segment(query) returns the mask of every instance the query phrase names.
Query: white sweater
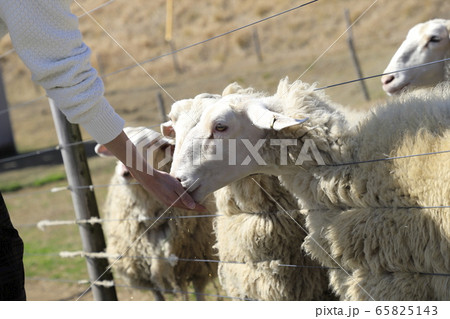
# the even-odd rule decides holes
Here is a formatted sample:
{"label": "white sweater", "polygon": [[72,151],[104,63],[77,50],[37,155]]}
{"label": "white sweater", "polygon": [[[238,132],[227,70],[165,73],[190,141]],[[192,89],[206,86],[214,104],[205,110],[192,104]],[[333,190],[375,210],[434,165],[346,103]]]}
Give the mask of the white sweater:
{"label": "white sweater", "polygon": [[32,79],[46,90],[48,96],[54,100],[55,104],[65,115],[70,122],[80,124],[99,143],[107,143],[119,135],[123,128],[125,122],[114,110],[103,95],[104,91],[103,84],[96,71],[90,64],[90,49],[83,43],[81,34],[78,27],[78,19],[70,11],[71,0],[0,0],[0,38],[9,31],[13,46],[20,57],[32,73]]}

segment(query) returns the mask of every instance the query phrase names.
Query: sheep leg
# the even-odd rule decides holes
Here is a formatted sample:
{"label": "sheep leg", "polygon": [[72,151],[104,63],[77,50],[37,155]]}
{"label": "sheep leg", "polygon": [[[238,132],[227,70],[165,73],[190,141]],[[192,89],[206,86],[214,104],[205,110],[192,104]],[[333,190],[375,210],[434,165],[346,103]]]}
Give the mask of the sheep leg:
{"label": "sheep leg", "polygon": [[205,301],[205,297],[203,293],[204,293],[205,288],[205,284],[203,281],[199,283],[194,281],[193,283],[196,299],[198,301]]}
{"label": "sheep leg", "polygon": [[196,294],[196,300],[199,301],[205,301],[205,299],[204,295],[200,294],[202,292],[196,291],[195,290]]}
{"label": "sheep leg", "polygon": [[158,291],[153,291],[153,294],[155,301],[165,301],[165,299],[162,293]]}

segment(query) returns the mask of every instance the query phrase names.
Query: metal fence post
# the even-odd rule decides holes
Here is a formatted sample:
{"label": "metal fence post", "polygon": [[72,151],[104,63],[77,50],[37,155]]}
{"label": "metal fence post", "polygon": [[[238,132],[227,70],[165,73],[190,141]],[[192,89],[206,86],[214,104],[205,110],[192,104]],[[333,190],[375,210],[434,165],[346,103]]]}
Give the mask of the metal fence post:
{"label": "metal fence post", "polygon": [[[73,145],[74,143],[81,142],[81,133],[78,125],[70,124],[51,99],[49,99],[51,109],[57,133],[67,177],[71,192],[75,213],[77,219],[89,219],[93,217],[99,217],[98,209],[94,191],[85,186],[91,185],[92,183],[86,155],[83,144],[81,143]],[[100,224],[89,225],[89,224],[79,225],[79,228],[84,252],[101,252],[105,251],[106,245],[102,228]],[[106,258],[101,259],[86,257],[87,267],[91,283],[105,280],[112,281],[113,277],[112,273],[108,268],[109,264]],[[113,301],[117,300],[115,286],[108,287],[93,285],[92,288],[94,300],[99,301]],[[67,147],[63,146],[72,144]]]}
{"label": "metal fence post", "polygon": [[17,154],[13,136],[12,128],[9,115],[6,94],[5,95],[1,66],[0,69],[0,158],[4,158],[13,155]]}
{"label": "metal fence post", "polygon": [[[348,9],[347,8],[344,12],[347,25],[348,28],[347,33],[348,34],[347,41],[352,57],[353,62],[358,76],[360,79],[364,77],[363,76],[361,68],[357,54],[354,46],[353,39],[353,35],[352,31],[350,18],[350,14]],[[368,90],[364,81],[360,81],[361,87],[365,98],[368,102],[370,100],[370,96],[369,95]]]}
{"label": "metal fence post", "polygon": [[258,61],[261,62],[263,61],[263,59],[260,42],[259,35],[256,27],[255,29],[254,27],[253,32],[253,38],[255,49],[256,55],[257,53]]}

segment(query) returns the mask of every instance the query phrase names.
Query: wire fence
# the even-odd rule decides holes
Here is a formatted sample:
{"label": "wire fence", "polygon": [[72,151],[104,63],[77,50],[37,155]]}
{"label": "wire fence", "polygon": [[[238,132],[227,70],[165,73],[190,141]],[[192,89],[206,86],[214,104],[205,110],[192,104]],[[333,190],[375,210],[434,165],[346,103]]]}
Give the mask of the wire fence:
{"label": "wire fence", "polygon": [[[248,264],[244,262],[202,259],[179,258],[175,256],[168,258],[142,255],[142,256],[115,255],[103,253],[92,253],[81,251],[62,252],[41,254],[37,253],[24,253],[28,257],[85,258],[105,258],[120,259],[124,258],[143,259],[155,259],[164,260],[170,263],[183,262],[198,262],[224,264]],[[33,227],[43,229],[54,226],[77,225],[86,225],[101,224],[111,222],[120,222],[133,220],[139,222],[160,219],[171,221],[175,221],[179,219],[200,218],[211,218],[224,217],[219,214],[203,215],[170,216],[116,219],[103,219],[95,218],[84,220],[43,220],[37,223],[17,225],[18,228]],[[319,1],[315,0],[305,3],[231,30],[158,56],[153,57],[104,75],[103,78],[118,74],[157,60],[229,35],[233,33],[284,15]],[[200,294],[196,292],[182,291],[123,285],[113,282],[105,282],[99,281],[54,279],[38,277],[27,277],[27,280],[51,281],[64,283],[98,285],[113,285],[117,287],[138,289],[159,291],[163,293]],[[322,90],[358,82],[412,69],[427,67],[433,64],[448,62],[450,58],[447,58],[387,73],[382,73],[346,81],[314,89]],[[0,164],[29,157],[40,156],[45,153],[82,144],[92,143],[93,139],[65,145],[58,145],[25,154],[21,154],[0,160]],[[367,163],[390,161],[422,156],[435,156],[450,153],[450,149],[442,151],[432,152],[404,156],[380,158],[356,162],[336,164],[331,166],[356,165]],[[75,189],[70,184],[45,190],[5,194],[5,198],[12,197],[33,196],[46,193],[53,193]],[[45,99],[45,95],[31,100],[10,106],[7,110],[0,111],[0,116],[14,110],[28,106]],[[139,184],[135,182],[116,184],[89,185],[78,187],[93,190],[97,188],[122,187]],[[314,268],[326,270],[341,269],[330,267],[299,265],[278,263],[276,267],[295,268]],[[448,205],[436,206],[394,207],[381,207],[385,209],[399,208],[404,209],[449,209]],[[246,300],[250,299],[214,294],[200,293],[201,295],[218,298]],[[80,18],[116,2],[111,0],[79,16]],[[417,274],[427,276],[441,276],[448,277],[450,274],[444,273],[430,273],[419,272],[410,274]],[[14,48],[0,55],[0,59],[14,53]],[[159,126],[158,124],[146,127],[151,128]]]}
{"label": "wire fence", "polygon": [[[225,264],[250,265],[255,265],[261,263],[273,262],[273,260],[263,260],[248,262],[232,261],[208,259],[201,259],[179,258],[177,256],[173,255],[169,257],[159,257],[143,255],[139,256],[127,255],[111,254],[100,252],[102,253],[91,253],[80,251],[62,251],[57,253],[48,253],[36,254],[26,253],[25,256],[34,257],[50,257],[73,258],[109,258],[114,260],[118,260],[126,258],[135,259],[150,259],[167,261],[170,265],[174,265],[180,262],[210,263]],[[278,262],[274,262],[271,266],[275,268],[277,267],[296,268],[320,269],[325,270],[345,270],[339,267],[331,267],[308,265],[285,264]],[[445,276],[450,277],[450,273],[436,273],[414,272],[397,271],[398,273],[415,275],[440,276]]]}
{"label": "wire fence", "polygon": [[[152,288],[144,286],[129,285],[121,283],[117,283],[115,278],[115,282],[105,281],[97,281],[93,282],[87,279],[76,280],[70,279],[60,279],[40,277],[27,277],[27,280],[34,281],[54,282],[61,283],[67,283],[77,285],[93,285],[108,286],[112,285],[119,288],[138,289],[136,290],[156,291],[168,294],[195,295],[195,296],[199,295],[209,297],[221,299],[226,299],[248,301],[255,301],[254,299],[246,298],[242,298],[223,295],[206,293],[200,293],[193,291],[172,290],[168,289]],[[85,295],[86,291],[75,295],[71,299],[76,299],[84,295]]]}
{"label": "wire fence", "polygon": [[[70,190],[79,189],[88,189],[93,190],[97,188],[119,187],[122,186],[138,185],[138,182],[129,182],[131,183],[113,184],[106,184],[94,185],[94,184],[76,187],[69,185],[54,187],[47,190],[41,190],[33,192],[26,192],[15,194],[5,194],[4,197],[15,197],[28,196],[36,194],[49,193],[53,193]],[[442,151],[430,152],[425,153],[413,154],[402,156],[379,158],[361,161],[341,163],[335,164],[327,164],[326,166],[334,167],[355,165],[396,160],[427,156],[440,155],[450,153],[450,150],[446,150]],[[450,206],[424,206],[422,207],[416,206],[412,207],[383,207],[387,209],[402,208],[447,208]],[[50,148],[49,150],[61,149],[61,146],[57,146],[56,148]],[[28,155],[31,156],[35,156],[39,154]],[[11,159],[15,159],[17,157],[11,157]],[[71,146],[73,145],[67,145],[64,147]],[[10,159],[5,159],[6,162]],[[74,143],[75,145],[79,143]]]}
{"label": "wire fence", "polygon": [[[101,76],[103,79],[138,67],[142,67],[142,65],[155,61],[168,56],[171,56],[179,52],[190,49],[222,37],[227,36],[244,29],[264,22],[274,18],[276,18],[314,3],[319,0],[315,0],[294,7],[290,9],[283,11],[262,19],[253,22],[231,30],[198,42],[188,45],[184,47],[155,57],[149,58]],[[386,73],[382,73],[355,79],[341,82],[314,89],[317,90],[322,90],[335,87],[380,77],[391,74],[403,72],[414,69],[426,67],[435,64],[450,61],[450,58],[443,59],[434,61],[413,66]],[[8,109],[0,111],[0,116],[3,114],[15,109],[32,105],[36,102],[41,101],[48,97],[44,95],[33,99],[9,106]],[[79,16],[81,17],[96,11],[114,2],[116,0],[112,0]],[[14,48],[0,55],[1,58],[14,52]]]}

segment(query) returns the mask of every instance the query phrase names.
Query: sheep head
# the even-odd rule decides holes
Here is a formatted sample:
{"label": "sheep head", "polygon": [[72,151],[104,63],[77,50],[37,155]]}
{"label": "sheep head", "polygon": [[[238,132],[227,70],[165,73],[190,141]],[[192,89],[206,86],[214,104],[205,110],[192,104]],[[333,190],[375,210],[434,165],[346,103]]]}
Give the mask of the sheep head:
{"label": "sheep head", "polygon": [[[388,73],[414,66],[443,59],[450,56],[450,20],[436,19],[427,22],[419,24],[410,29],[406,38],[394,55],[384,72]],[[391,95],[401,92],[404,88],[427,86],[433,86],[445,79],[445,71],[444,62],[418,68],[408,70],[386,75],[381,78],[383,89],[387,94]]]}
{"label": "sheep head", "polygon": [[186,135],[189,130],[197,124],[204,109],[209,105],[217,101],[220,97],[220,95],[215,95],[206,93],[202,93],[191,99],[179,100],[172,105],[169,115],[170,121],[161,124],[161,132],[165,137],[173,139],[175,138],[174,142],[175,146],[174,157],[180,149]]}
{"label": "sheep head", "polygon": [[299,125],[304,121],[291,118],[270,110],[268,106],[273,98],[256,97],[252,94],[229,94],[204,108],[197,124],[190,128],[185,134],[183,143],[177,144],[171,174],[180,180],[183,186],[187,188],[196,201],[201,201],[209,194],[241,178],[256,173],[271,173],[275,167],[271,164],[267,164],[259,150],[270,141],[266,138],[271,131],[280,131],[286,128]]}

